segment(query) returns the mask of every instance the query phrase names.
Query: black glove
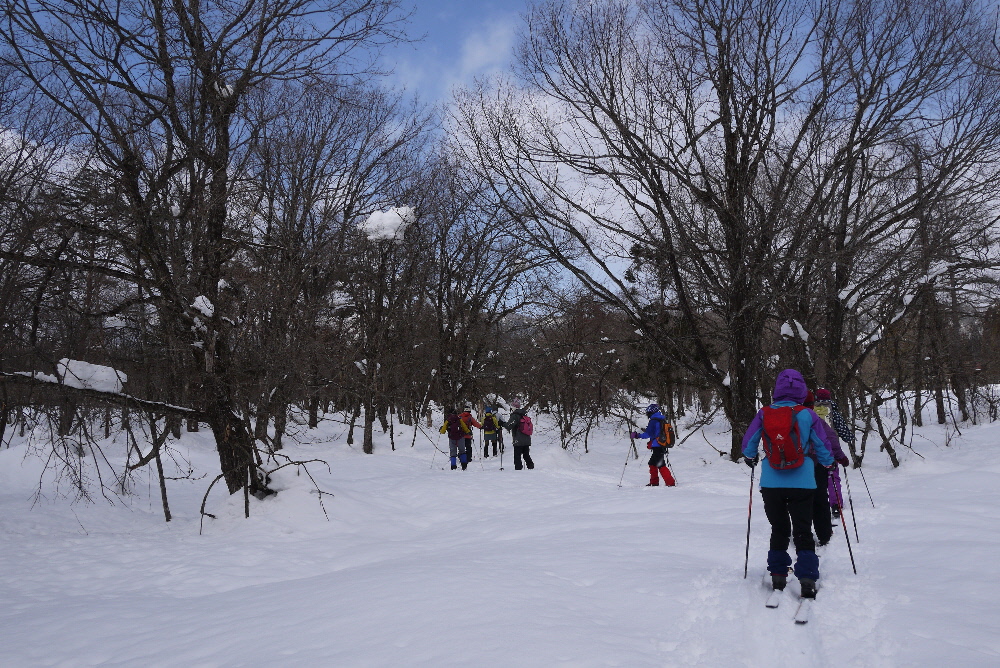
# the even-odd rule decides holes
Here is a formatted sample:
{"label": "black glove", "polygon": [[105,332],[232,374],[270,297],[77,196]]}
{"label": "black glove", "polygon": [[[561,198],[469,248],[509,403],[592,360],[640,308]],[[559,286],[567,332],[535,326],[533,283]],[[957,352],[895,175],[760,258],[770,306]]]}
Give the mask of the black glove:
{"label": "black glove", "polygon": [[753,458],[753,459],[745,457],[744,456],[743,460],[746,465],[751,468],[754,468],[757,463],[757,458]]}

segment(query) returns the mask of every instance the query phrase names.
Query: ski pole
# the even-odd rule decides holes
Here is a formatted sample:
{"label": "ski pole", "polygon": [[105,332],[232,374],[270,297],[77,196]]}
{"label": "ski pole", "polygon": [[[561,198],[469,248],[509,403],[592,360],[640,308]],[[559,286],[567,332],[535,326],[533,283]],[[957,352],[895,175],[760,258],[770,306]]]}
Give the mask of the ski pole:
{"label": "ski pole", "polygon": [[437,443],[436,444],[432,442],[432,445],[434,445],[434,453],[432,457],[432,462],[430,467],[432,470],[434,466],[434,462],[436,458],[436,454],[439,449],[439,447],[441,439],[441,435],[439,435],[439,438]]}
{"label": "ski pole", "polygon": [[501,422],[498,431],[499,444],[500,452],[500,470],[504,470],[503,463],[503,455],[505,451],[505,440],[503,434],[503,426]]}
{"label": "ski pole", "polygon": [[417,412],[414,416],[414,432],[411,444],[411,448],[415,446],[416,436],[420,418],[419,413],[423,411],[425,405],[433,382],[433,377],[436,372],[436,368],[431,372],[432,380],[428,385],[426,392],[420,404],[417,408]]}
{"label": "ski pole", "polygon": [[876,508],[873,500],[864,475],[862,470],[859,465],[859,471],[861,475],[868,494],[873,508]]}
{"label": "ski pole", "polygon": [[625,472],[627,468],[628,460],[631,455],[632,451],[635,447],[634,440],[631,436],[631,431],[630,433],[630,448],[627,452],[625,463],[620,481],[617,487],[621,488]]}
{"label": "ski pole", "polygon": [[751,467],[751,476],[749,497],[748,504],[748,511],[747,530],[746,541],[745,558],[744,579],[747,579],[748,569],[749,545],[750,537],[752,510],[753,488],[755,476],[756,464]]}
{"label": "ski pole", "polygon": [[848,548],[854,574],[857,574],[857,571],[848,532],[846,526],[846,521],[844,518],[844,514],[845,513],[841,512],[841,516],[842,524],[844,530],[845,538],[847,542]]}
{"label": "ski pole", "polygon": [[850,487],[849,481],[849,477],[847,474],[847,468],[849,467],[844,467],[845,473],[844,472],[845,482],[847,487],[848,493],[849,506],[851,511],[852,517],[852,522],[854,527],[856,538],[856,542],[860,543],[860,540],[858,534],[856,522],[856,516],[855,511],[853,507],[853,502]]}

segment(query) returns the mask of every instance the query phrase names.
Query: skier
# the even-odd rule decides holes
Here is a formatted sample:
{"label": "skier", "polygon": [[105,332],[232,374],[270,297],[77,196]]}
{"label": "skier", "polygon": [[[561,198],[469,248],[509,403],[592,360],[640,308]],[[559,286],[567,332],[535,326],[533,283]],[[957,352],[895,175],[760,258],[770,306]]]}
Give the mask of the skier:
{"label": "skier", "polygon": [[649,438],[646,448],[651,450],[651,456],[648,462],[650,475],[650,482],[645,486],[659,486],[659,476],[663,476],[665,486],[675,486],[675,481],[666,463],[666,450],[673,445],[675,441],[673,429],[661,412],[659,407],[656,403],[648,405],[645,412],[649,419],[646,429],[642,432],[631,432],[632,439]]}
{"label": "skier", "polygon": [[760,409],[743,436],[742,449],[746,464],[755,466],[759,447],[763,438],[765,452],[760,479],[760,486],[765,512],[772,527],[767,562],[774,589],[779,590],[785,588],[788,568],[793,563],[787,551],[790,537],[794,542],[796,555],[794,573],[800,581],[802,598],[815,598],[819,567],[812,532],[812,501],[816,484],[813,466],[803,464],[813,452],[820,464],[826,466],[833,465],[833,459],[821,437],[813,427],[814,412],[798,405],[806,399],[807,391],[804,379],[798,371],[788,368],[778,375],[771,405]]}
{"label": "skier", "polygon": [[514,452],[515,470],[521,470],[525,464],[528,469],[533,469],[534,465],[529,453],[533,428],[530,418],[526,414],[526,409],[522,408],[519,399],[511,403],[513,410],[509,420],[504,426],[512,433],[512,443]]}
{"label": "skier", "polygon": [[[830,390],[820,387],[816,392],[817,404],[816,411],[827,423],[831,424],[837,435],[848,444],[854,444],[855,436],[853,430],[842,415],[836,402],[832,400]],[[834,519],[840,517],[843,505],[839,468],[835,467],[830,471],[828,483],[828,497]],[[850,459],[845,456],[843,460],[837,459],[846,469],[850,464]]]}
{"label": "skier", "polygon": [[[833,473],[837,471],[836,467],[829,469],[818,462],[813,454],[812,457],[815,474],[816,488],[813,500],[813,523],[819,546],[827,545],[832,537],[833,529],[830,512],[831,504],[828,487],[828,480]],[[823,407],[816,405],[813,392],[809,391],[803,405],[807,408],[812,409],[816,415],[812,426],[820,435],[836,462],[845,464],[849,461],[840,446],[837,434],[831,426],[824,420],[821,412]]]}
{"label": "skier", "polygon": [[466,403],[463,411],[460,416],[461,420],[468,429],[465,435],[466,443],[466,450],[469,460],[471,462],[474,451],[474,433],[471,427],[482,428],[482,425],[473,417],[472,413],[473,407],[471,403]]}
{"label": "skier", "polygon": [[440,433],[448,435],[451,470],[456,470],[458,466],[456,460],[460,461],[462,470],[467,470],[469,455],[467,448],[466,434],[471,434],[471,429],[461,418],[455,409],[452,408],[445,412],[445,420],[440,429]]}
{"label": "skier", "polygon": [[486,406],[482,424],[484,447],[484,458],[488,458],[489,454],[490,444],[492,443],[494,457],[498,456],[498,447],[500,435],[500,423],[497,416],[493,412],[493,408]]}

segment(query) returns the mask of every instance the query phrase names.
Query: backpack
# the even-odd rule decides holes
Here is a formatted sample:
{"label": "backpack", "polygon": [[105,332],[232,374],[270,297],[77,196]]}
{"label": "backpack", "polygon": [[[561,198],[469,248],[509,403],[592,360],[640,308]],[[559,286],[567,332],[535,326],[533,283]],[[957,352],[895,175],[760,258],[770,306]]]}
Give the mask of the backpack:
{"label": "backpack", "polygon": [[530,417],[526,415],[523,415],[520,420],[518,425],[520,433],[530,436],[533,432],[533,425]]}
{"label": "backpack", "polygon": [[456,439],[463,438],[468,430],[465,424],[457,414],[450,414],[446,419],[448,437],[451,439]]}
{"label": "backpack", "polygon": [[806,459],[796,416],[805,407],[800,406],[766,407],[762,408],[763,421],[762,440],[766,456],[771,467],[776,470],[788,470],[800,467]]}
{"label": "backpack", "polygon": [[483,420],[483,430],[487,433],[494,433],[498,430],[499,426],[495,416],[491,413],[487,413]]}
{"label": "backpack", "polygon": [[671,423],[670,425],[665,419],[656,418],[657,421],[661,423],[661,428],[655,440],[656,446],[669,448],[674,445],[675,438]]}

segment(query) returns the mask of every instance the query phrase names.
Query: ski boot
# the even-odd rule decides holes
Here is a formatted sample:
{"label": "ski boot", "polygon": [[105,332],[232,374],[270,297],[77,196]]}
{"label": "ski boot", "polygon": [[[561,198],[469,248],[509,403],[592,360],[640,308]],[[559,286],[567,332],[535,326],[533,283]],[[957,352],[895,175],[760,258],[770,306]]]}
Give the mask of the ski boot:
{"label": "ski boot", "polygon": [[785,588],[787,583],[787,579],[786,575],[782,574],[776,574],[772,573],[771,576],[773,589],[777,591],[781,591]]}
{"label": "ski boot", "polygon": [[807,578],[802,578],[799,580],[801,588],[801,597],[808,599],[815,599],[817,591],[815,580]]}

